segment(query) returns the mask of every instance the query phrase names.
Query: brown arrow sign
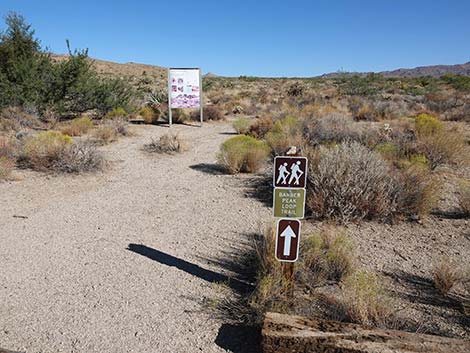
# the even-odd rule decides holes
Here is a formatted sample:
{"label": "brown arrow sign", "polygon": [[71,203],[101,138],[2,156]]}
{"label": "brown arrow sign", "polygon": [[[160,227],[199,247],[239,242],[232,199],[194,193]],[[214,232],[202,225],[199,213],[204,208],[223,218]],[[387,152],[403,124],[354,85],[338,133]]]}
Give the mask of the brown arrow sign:
{"label": "brown arrow sign", "polygon": [[306,184],[307,170],[307,158],[303,157],[293,157],[279,156],[275,157],[274,164],[274,170],[273,183],[274,187],[295,188],[305,188]]}
{"label": "brown arrow sign", "polygon": [[283,262],[293,262],[297,261],[299,252],[300,236],[300,229],[301,225],[299,220],[294,219],[280,219],[277,224],[275,255],[276,259]]}

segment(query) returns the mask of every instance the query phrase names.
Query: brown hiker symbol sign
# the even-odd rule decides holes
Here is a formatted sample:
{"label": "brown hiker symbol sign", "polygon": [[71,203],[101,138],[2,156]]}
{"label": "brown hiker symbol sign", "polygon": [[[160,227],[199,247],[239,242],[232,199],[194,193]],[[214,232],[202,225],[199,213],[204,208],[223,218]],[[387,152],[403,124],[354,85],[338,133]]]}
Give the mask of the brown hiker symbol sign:
{"label": "brown hiker symbol sign", "polygon": [[300,239],[300,221],[293,219],[280,219],[277,224],[276,241],[276,259],[280,261],[291,262],[295,262],[298,258]]}
{"label": "brown hiker symbol sign", "polygon": [[304,157],[287,157],[283,156],[281,157],[276,157],[274,163],[274,172],[273,183],[274,187],[297,188],[305,188],[306,184],[307,170],[307,159]]}

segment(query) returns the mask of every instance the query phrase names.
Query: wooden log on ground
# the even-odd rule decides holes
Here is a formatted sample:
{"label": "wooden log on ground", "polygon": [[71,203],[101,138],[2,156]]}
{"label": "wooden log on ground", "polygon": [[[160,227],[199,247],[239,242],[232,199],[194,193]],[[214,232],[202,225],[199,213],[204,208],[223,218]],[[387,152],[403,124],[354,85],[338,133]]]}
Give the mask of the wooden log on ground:
{"label": "wooden log on ground", "polygon": [[8,350],[0,348],[0,353],[17,353],[19,352],[15,352]]}
{"label": "wooden log on ground", "polygon": [[370,329],[357,325],[319,319],[311,319],[303,317],[273,313],[266,313],[262,334],[262,344],[264,353],[380,353],[470,353],[470,341],[423,334],[417,334],[394,330]]}

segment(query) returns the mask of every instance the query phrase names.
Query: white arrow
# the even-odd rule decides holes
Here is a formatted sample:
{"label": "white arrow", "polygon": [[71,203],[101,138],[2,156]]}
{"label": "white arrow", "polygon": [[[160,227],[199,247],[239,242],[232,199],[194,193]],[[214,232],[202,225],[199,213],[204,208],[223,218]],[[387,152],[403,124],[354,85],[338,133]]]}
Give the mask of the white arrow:
{"label": "white arrow", "polygon": [[280,235],[280,237],[284,237],[284,245],[283,254],[284,256],[288,256],[290,255],[291,241],[292,238],[296,238],[296,234],[295,233],[292,229],[291,226],[288,226]]}

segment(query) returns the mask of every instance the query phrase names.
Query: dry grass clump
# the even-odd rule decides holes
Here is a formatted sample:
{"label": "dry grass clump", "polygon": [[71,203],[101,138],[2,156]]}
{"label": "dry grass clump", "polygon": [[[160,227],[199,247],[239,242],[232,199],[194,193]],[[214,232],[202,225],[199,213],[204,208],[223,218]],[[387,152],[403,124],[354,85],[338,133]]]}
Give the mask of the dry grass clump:
{"label": "dry grass clump", "polygon": [[232,126],[238,134],[245,134],[245,135],[249,132],[251,124],[251,120],[248,118],[239,118],[234,121],[233,120]]}
{"label": "dry grass clump", "polygon": [[184,140],[177,134],[168,133],[163,135],[157,139],[152,139],[152,141],[144,146],[144,150],[148,152],[155,153],[165,153],[170,154],[183,152],[188,148]]}
{"label": "dry grass clump", "polygon": [[99,143],[103,144],[107,144],[116,141],[118,137],[118,135],[115,129],[111,126],[107,124],[103,124],[96,128],[93,132],[93,136]]}
{"label": "dry grass clump", "polygon": [[302,255],[301,263],[302,269],[301,273],[304,278],[306,285],[314,287],[323,284],[325,280],[340,281],[353,272],[356,264],[356,257],[354,245],[344,232],[337,232],[330,228],[306,237],[302,243],[302,247],[301,251]]}
{"label": "dry grass clump", "polygon": [[79,118],[74,119],[60,130],[62,131],[61,132],[66,135],[71,136],[80,136],[87,133],[92,127],[93,129],[93,121],[88,117],[81,117]]}
{"label": "dry grass clump", "polygon": [[470,180],[463,180],[459,183],[458,200],[459,206],[464,216],[469,217],[470,217]]}
{"label": "dry grass clump", "polygon": [[294,117],[289,116],[277,121],[276,122],[273,127],[265,136],[267,142],[273,151],[275,155],[281,155],[285,153],[291,146],[295,146],[300,147],[303,145],[303,133],[302,124],[300,120]]}
{"label": "dry grass clump", "polygon": [[367,271],[358,271],[345,279],[342,285],[341,294],[335,303],[334,301],[337,319],[374,327],[386,327],[393,314],[391,300],[384,290],[381,279],[378,275]]}
{"label": "dry grass clump", "polygon": [[433,277],[433,282],[435,287],[441,294],[446,295],[451,290],[454,285],[462,279],[462,274],[460,269],[457,264],[452,261],[448,258],[442,258],[439,262],[434,265],[432,273]]}
{"label": "dry grass clump", "polygon": [[229,173],[233,174],[241,172],[245,172],[252,173],[258,171],[269,155],[269,148],[267,144],[252,137],[243,135],[239,135],[226,141],[221,145],[218,157],[219,162]]}
{"label": "dry grass clump", "polygon": [[93,136],[99,143],[103,144],[107,144],[113,142],[117,140],[119,136],[125,136],[129,135],[129,124],[127,120],[120,118],[115,118],[113,119],[108,119],[104,121],[100,126],[93,131]]}
{"label": "dry grass clump", "polygon": [[395,180],[397,199],[397,206],[396,210],[399,214],[410,217],[417,216],[422,217],[428,214],[437,204],[439,193],[439,185],[430,173],[421,160],[414,161],[411,159],[411,165],[405,169],[395,172]]}
{"label": "dry grass clump", "polygon": [[172,109],[172,123],[178,124],[182,124],[190,120],[191,118],[190,114],[187,109],[179,108],[175,109]]}
{"label": "dry grass clump", "polygon": [[97,150],[96,145],[88,140],[81,140],[67,146],[59,153],[58,158],[53,165],[53,169],[60,172],[77,174],[85,172],[94,172],[102,169],[104,165],[104,159],[101,152]]}
{"label": "dry grass clump", "polygon": [[224,116],[220,110],[220,109],[215,106],[205,106],[207,107],[203,107],[203,119],[206,121],[215,121],[224,120]]}
{"label": "dry grass clump", "polygon": [[395,181],[392,176],[390,167],[379,155],[356,142],[346,142],[332,148],[320,147],[317,155],[310,159],[310,168],[308,182],[308,189],[309,193],[307,203],[314,216],[321,218],[336,219],[343,222],[368,218],[386,218],[393,214],[396,210]]}
{"label": "dry grass clump", "polygon": [[4,180],[9,178],[13,169],[14,169],[16,163],[17,151],[17,147],[12,141],[12,140],[6,137],[0,136],[0,180]]}
{"label": "dry grass clump", "polygon": [[58,160],[65,149],[73,142],[72,138],[57,131],[45,131],[37,134],[31,137],[26,141],[19,159],[21,164],[36,170],[44,171],[53,169],[54,165]]}

